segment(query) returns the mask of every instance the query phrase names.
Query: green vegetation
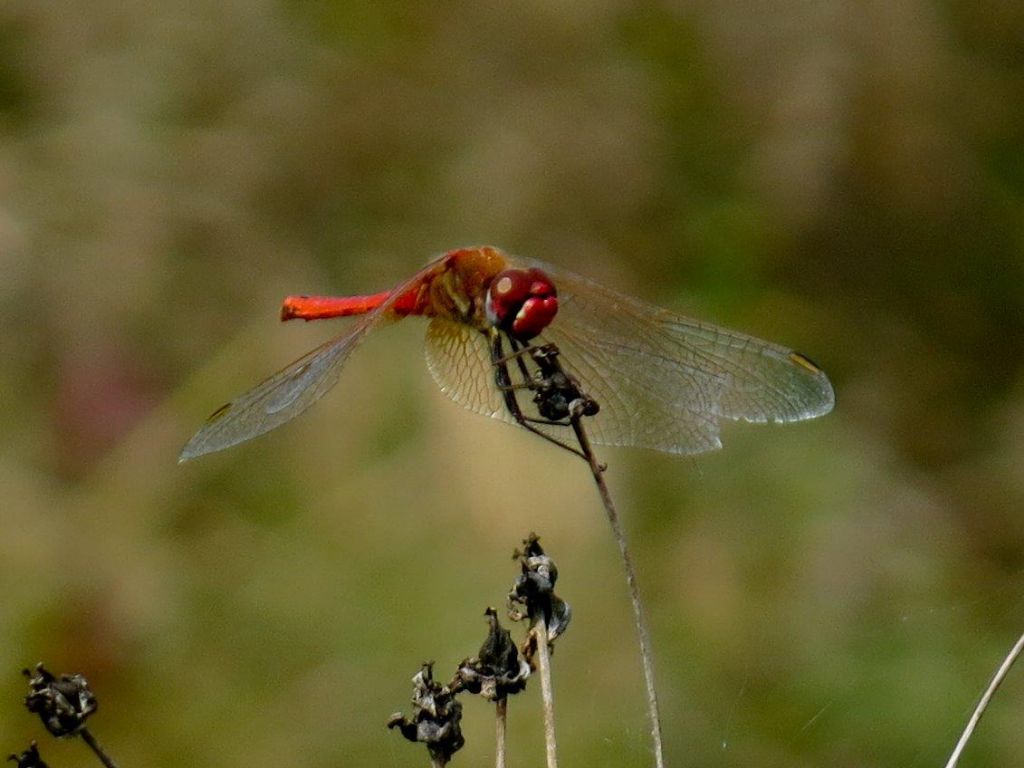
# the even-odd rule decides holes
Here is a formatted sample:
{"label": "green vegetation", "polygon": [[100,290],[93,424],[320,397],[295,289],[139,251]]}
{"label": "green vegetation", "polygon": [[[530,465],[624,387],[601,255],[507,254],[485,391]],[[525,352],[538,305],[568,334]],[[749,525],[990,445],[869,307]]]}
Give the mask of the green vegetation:
{"label": "green vegetation", "polygon": [[[691,459],[602,450],[649,607],[669,764],[697,766],[941,766],[990,673],[1024,627],[1024,21],[1015,2],[691,4],[686,11],[649,3],[427,4],[329,2],[148,4],[9,0],[0,7],[0,493],[0,730],[6,755],[37,739],[50,766],[82,765],[81,745],[48,742],[21,708],[23,666],[84,673],[103,703],[95,727],[121,766],[423,766],[423,754],[385,730],[386,717],[407,705],[410,675],[430,658],[446,671],[480,647],[481,613],[508,584],[508,570],[494,567],[531,528],[559,555],[560,589],[575,615],[554,659],[560,757],[564,767],[648,764],[642,679],[618,554],[584,464],[528,435],[463,411],[437,391],[421,358],[423,324],[411,318],[375,336],[355,354],[337,389],[297,422],[240,448],[178,467],[176,453],[209,412],[344,326],[277,324],[277,302],[288,293],[363,293],[387,288],[445,248],[485,242],[564,266],[649,300],[803,350],[831,374],[838,396],[834,415],[801,425],[729,428],[722,453]],[[1024,670],[1015,671],[968,749],[965,766],[1003,766],[1021,762]],[[509,713],[509,765],[539,765],[543,754],[537,690],[526,690]],[[461,726],[468,745],[452,765],[483,765],[492,758],[493,712],[467,704]]]}

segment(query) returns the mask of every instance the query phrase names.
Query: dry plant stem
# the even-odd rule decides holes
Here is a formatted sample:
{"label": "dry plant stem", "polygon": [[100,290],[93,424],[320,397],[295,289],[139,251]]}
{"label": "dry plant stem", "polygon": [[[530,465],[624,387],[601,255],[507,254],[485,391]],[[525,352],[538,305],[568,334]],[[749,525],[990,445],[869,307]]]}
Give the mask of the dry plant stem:
{"label": "dry plant stem", "polygon": [[597,461],[582,425],[580,412],[574,410],[571,422],[582,450],[587,459],[615,537],[624,567],[638,636],[647,697],[648,713],[656,768],[665,768],[659,708],[655,684],[651,646],[648,627],[626,538],[617,511],[604,480],[604,468]]}
{"label": "dry plant stem", "polygon": [[541,686],[545,726],[546,762],[547,768],[557,768],[556,742],[554,726],[554,710],[547,628],[544,618],[540,616],[532,628],[537,648],[537,657],[541,680]]}
{"label": "dry plant stem", "polygon": [[79,733],[84,742],[89,746],[106,768],[118,768],[116,764],[102,749],[98,744],[95,739],[87,728],[83,728]]}
{"label": "dry plant stem", "polygon": [[501,697],[496,702],[496,768],[505,768],[506,740],[507,710],[507,697]]}
{"label": "dry plant stem", "polygon": [[945,768],[955,768],[961,755],[992,698],[1013,665],[1024,649],[1024,634],[1022,634],[1005,658],[986,689],[966,726],[947,763]]}

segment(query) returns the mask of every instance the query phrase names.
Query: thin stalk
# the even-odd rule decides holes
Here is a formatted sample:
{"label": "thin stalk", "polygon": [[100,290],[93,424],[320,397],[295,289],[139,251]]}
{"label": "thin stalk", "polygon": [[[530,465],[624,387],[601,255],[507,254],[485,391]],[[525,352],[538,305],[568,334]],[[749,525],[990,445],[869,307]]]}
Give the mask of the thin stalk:
{"label": "thin stalk", "polygon": [[993,677],[983,694],[946,764],[946,768],[955,768],[961,755],[995,693],[1024,648],[1024,634],[1022,634],[1005,658]]}
{"label": "thin stalk", "polygon": [[506,744],[507,708],[507,697],[501,697],[496,702],[496,768],[505,768]]}
{"label": "thin stalk", "polygon": [[547,768],[557,768],[556,743],[554,721],[554,709],[547,627],[543,615],[537,619],[532,629],[537,648],[538,665],[540,673],[545,726],[546,762]]}
{"label": "thin stalk", "polygon": [[117,768],[116,764],[103,750],[87,728],[83,728],[79,733],[80,736],[91,749],[106,768]]}
{"label": "thin stalk", "polygon": [[665,768],[660,715],[654,676],[652,652],[648,626],[625,533],[615,506],[604,480],[604,467],[598,463],[582,424],[582,414],[578,408],[573,408],[571,423],[583,453],[590,467],[618,546],[625,571],[639,642],[641,659],[647,696],[648,713],[656,768]]}

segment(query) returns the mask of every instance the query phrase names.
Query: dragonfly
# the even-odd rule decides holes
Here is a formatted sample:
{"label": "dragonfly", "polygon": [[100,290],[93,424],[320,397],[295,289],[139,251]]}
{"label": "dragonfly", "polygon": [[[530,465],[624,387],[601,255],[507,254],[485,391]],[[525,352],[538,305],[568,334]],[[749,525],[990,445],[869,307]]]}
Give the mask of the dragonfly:
{"label": "dragonfly", "polygon": [[609,446],[634,446],[675,454],[695,454],[721,448],[721,422],[786,423],[826,415],[834,407],[834,391],[826,374],[809,358],[789,348],[677,314],[600,285],[584,277],[543,262],[514,257],[491,245],[451,250],[435,258],[412,277],[390,290],[365,296],[288,296],[283,303],[280,318],[310,320],[357,316],[355,324],[214,412],[182,449],[179,462],[225,449],[281,426],[309,408],[335,385],[348,358],[370,333],[409,316],[425,317],[427,366],[442,391],[454,401],[475,412],[522,427],[573,451],[563,437],[569,422],[569,401],[583,402],[591,443]]}

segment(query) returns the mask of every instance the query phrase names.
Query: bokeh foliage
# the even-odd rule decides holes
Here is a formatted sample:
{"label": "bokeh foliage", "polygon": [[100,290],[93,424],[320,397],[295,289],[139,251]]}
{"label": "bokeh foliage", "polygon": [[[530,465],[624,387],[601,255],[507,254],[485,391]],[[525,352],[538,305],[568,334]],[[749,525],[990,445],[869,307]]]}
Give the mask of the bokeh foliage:
{"label": "bokeh foliage", "polygon": [[[355,356],[337,391],[298,422],[248,446],[178,468],[176,452],[210,410],[332,333],[331,327],[277,325],[276,304],[285,293],[379,291],[449,246],[486,242],[567,266],[650,300],[798,347],[820,362],[837,384],[837,413],[809,425],[730,429],[723,453],[691,460],[609,450],[610,480],[624,510],[649,604],[673,765],[934,765],[945,758],[982,685],[1024,624],[1024,365],[1024,6],[1012,0],[778,3],[585,1],[570,3],[237,2],[125,3],[102,0],[9,0],[0,6],[0,377],[3,534],[0,538],[0,728],[13,752],[40,734],[20,707],[20,668],[44,659],[53,670],[85,672],[102,701],[93,729],[124,765],[424,765],[424,756],[383,729],[388,714],[404,705],[420,661],[437,659],[439,675],[480,646],[485,605],[499,603],[515,572],[507,554],[528,530],[537,530],[562,571],[560,590],[577,615],[554,660],[563,765],[644,765],[647,761],[641,683],[620,567],[584,466],[523,434],[462,412],[437,392],[422,363],[415,320],[383,332]],[[1024,685],[1019,674],[1002,691],[969,752],[972,766],[1019,763]],[[539,719],[534,690],[511,707],[512,762],[540,762]],[[483,704],[466,704],[467,765],[487,760],[492,728]],[[51,765],[81,763],[77,745],[42,744]]]}

